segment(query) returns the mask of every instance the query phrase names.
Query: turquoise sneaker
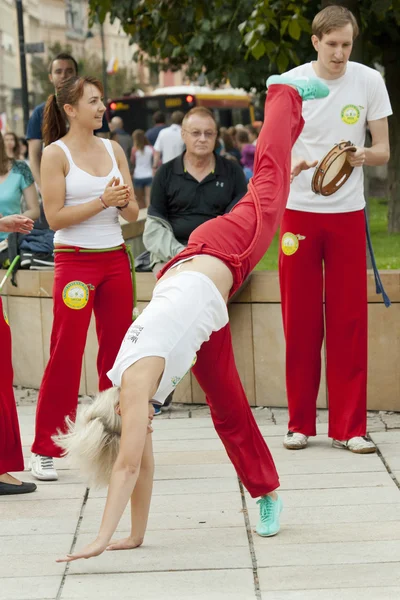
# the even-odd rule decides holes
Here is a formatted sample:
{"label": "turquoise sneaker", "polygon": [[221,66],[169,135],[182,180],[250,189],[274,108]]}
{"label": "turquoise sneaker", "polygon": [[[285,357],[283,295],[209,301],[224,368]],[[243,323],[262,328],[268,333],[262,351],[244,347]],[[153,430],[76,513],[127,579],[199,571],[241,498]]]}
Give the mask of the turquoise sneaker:
{"label": "turquoise sneaker", "polygon": [[284,84],[294,86],[304,101],[323,98],[327,97],[330,92],[328,87],[319,78],[310,78],[305,76],[299,77],[287,75],[271,75],[266,82],[267,89],[270,85],[277,84]]}
{"label": "turquoise sneaker", "polygon": [[280,529],[280,514],[283,508],[283,502],[279,496],[275,501],[269,496],[262,496],[257,502],[260,506],[260,518],[256,528],[256,533],[263,537],[268,537],[276,535]]}

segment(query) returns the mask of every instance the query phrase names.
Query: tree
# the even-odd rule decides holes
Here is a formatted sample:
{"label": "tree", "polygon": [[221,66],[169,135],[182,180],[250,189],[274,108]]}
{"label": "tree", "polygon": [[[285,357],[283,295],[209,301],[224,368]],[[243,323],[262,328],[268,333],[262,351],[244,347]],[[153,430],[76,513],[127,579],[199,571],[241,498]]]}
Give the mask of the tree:
{"label": "tree", "polygon": [[362,38],[358,48],[358,60],[372,66],[377,62],[384,66],[386,81],[395,114],[390,120],[390,132],[392,156],[389,166],[389,232],[400,232],[400,87],[397,81],[397,66],[400,53],[400,0],[353,0],[337,1],[299,0],[295,2],[287,0],[171,0],[90,0],[91,14],[103,21],[108,13],[112,21],[116,18],[120,20],[125,31],[138,46],[137,60],[146,60],[162,69],[184,69],[193,80],[203,73],[210,85],[217,85],[229,81],[232,86],[265,91],[265,80],[271,72],[280,72],[310,59],[313,55],[310,39],[312,17],[324,6],[333,3],[347,6],[356,13],[361,23]]}
{"label": "tree", "polygon": [[[62,52],[73,54],[71,46],[62,47],[58,42],[48,48],[48,56],[44,59],[35,55],[34,56],[31,63],[33,79],[36,85],[35,94],[35,102],[43,102],[54,90],[52,85],[48,78],[48,66],[53,58]],[[114,97],[121,96],[123,92],[129,92],[137,86],[134,78],[126,68],[121,68],[115,73],[107,76],[108,93],[110,97]],[[102,81],[102,62],[100,57],[94,53],[88,56],[77,60],[78,64],[79,74],[84,75],[91,75]]]}

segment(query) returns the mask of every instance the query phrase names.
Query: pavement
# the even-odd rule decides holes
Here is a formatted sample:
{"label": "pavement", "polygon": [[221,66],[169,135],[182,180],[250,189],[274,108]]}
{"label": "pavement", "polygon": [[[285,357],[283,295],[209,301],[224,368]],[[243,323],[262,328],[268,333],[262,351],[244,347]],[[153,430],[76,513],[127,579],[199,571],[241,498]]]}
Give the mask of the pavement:
{"label": "pavement", "polygon": [[[172,411],[155,418],[153,435],[156,465],[154,492],[144,546],[134,550],[106,553],[94,559],[78,561],[68,565],[55,563],[55,559],[91,541],[98,531],[105,500],[105,491],[87,491],[77,472],[68,469],[65,458],[55,462],[60,475],[57,482],[38,482],[38,491],[28,495],[0,497],[0,600],[132,600],[399,600],[400,593],[400,414],[369,413],[369,434],[378,447],[378,455],[356,455],[345,450],[333,449],[327,435],[327,411],[318,412],[318,434],[304,451],[288,451],[282,447],[282,437],[286,431],[287,413],[285,409],[254,408],[254,414],[276,461],[281,480],[281,494],[284,504],[280,532],[276,537],[263,539],[252,532],[259,516],[256,503],[242,487],[214,430],[207,406],[174,406]],[[35,395],[16,390],[25,457],[29,457],[34,428]],[[127,510],[120,523],[116,537],[123,537],[129,533],[129,515]],[[31,480],[30,473],[23,473],[23,480]]]}

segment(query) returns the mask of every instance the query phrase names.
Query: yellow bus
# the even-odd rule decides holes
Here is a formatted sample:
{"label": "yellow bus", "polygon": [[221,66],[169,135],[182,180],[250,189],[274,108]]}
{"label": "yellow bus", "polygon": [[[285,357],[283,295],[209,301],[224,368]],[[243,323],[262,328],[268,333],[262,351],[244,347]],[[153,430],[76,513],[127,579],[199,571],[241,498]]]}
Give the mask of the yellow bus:
{"label": "yellow bus", "polygon": [[136,129],[142,129],[146,131],[154,125],[152,117],[156,111],[164,112],[168,125],[172,112],[179,110],[185,113],[195,106],[203,106],[212,111],[219,126],[228,127],[240,124],[245,125],[254,123],[254,108],[251,95],[244,91],[231,88],[227,88],[215,90],[204,86],[189,85],[160,88],[154,91],[150,95],[134,96],[127,96],[113,99],[108,103],[107,114],[109,119],[115,116],[120,116],[123,120],[125,130],[130,134]]}

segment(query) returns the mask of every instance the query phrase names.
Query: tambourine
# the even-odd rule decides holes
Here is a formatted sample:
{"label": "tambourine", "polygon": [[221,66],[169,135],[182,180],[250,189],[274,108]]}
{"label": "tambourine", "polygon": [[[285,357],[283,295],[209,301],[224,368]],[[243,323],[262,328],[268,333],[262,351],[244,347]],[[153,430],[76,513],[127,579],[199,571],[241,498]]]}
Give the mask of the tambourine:
{"label": "tambourine", "polygon": [[356,152],[356,147],[349,141],[344,141],[337,144],[321,159],[314,172],[311,185],[312,191],[316,194],[320,194],[324,196],[330,196],[343,186],[350,176],[353,170],[353,168],[347,160],[347,152]]}

